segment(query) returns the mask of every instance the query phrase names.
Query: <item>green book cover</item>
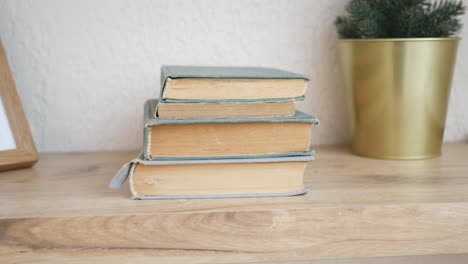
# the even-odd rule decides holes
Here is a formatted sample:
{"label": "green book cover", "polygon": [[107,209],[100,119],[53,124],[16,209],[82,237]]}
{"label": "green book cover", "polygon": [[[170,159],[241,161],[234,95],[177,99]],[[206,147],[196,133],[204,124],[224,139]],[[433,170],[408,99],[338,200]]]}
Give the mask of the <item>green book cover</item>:
{"label": "green book cover", "polygon": [[[214,100],[177,100],[163,97],[168,78],[174,79],[185,78],[216,78],[239,79],[302,79],[307,81],[311,80],[307,76],[274,68],[252,67],[221,67],[199,66],[161,66],[161,84],[160,99],[165,102],[177,102],[181,103],[186,102],[210,102]],[[303,100],[304,96],[294,98],[273,98],[251,99],[229,99],[215,100],[216,101],[224,101],[231,102],[242,101],[246,102],[251,101],[251,102],[260,101],[281,101],[293,99],[298,100]]]}

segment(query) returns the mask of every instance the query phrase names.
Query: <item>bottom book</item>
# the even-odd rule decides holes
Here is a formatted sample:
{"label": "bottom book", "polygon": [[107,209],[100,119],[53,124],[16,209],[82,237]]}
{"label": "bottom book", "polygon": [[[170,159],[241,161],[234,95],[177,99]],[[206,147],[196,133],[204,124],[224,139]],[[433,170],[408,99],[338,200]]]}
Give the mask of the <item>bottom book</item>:
{"label": "bottom book", "polygon": [[203,160],[165,160],[149,161],[138,158],[124,165],[110,183],[110,188],[119,189],[128,178],[133,199],[180,199],[205,198],[267,197],[290,196],[303,194],[307,192],[303,182],[304,171],[308,161],[312,160],[313,156],[295,156],[291,157],[269,158],[229,159]]}

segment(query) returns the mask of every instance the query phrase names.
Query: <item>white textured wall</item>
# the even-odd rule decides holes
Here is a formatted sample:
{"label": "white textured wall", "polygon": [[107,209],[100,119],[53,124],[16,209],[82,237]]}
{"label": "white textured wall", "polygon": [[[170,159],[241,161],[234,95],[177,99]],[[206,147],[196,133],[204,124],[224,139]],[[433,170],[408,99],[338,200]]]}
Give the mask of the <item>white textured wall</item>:
{"label": "white textured wall", "polygon": [[[313,142],[326,144],[346,142],[349,138],[346,128],[346,116],[336,54],[335,33],[332,23],[336,15],[341,14],[346,0],[293,1],[289,0],[237,1],[154,1],[94,0],[56,1],[0,0],[0,32],[36,143],[40,151],[79,151],[90,150],[135,149],[141,145],[142,127],[142,107],[144,100],[157,96],[159,87],[159,69],[161,64],[228,65],[273,66],[309,75],[313,78],[305,102],[300,103],[300,109],[318,115],[322,121],[321,127],[313,131]],[[446,140],[461,140],[468,138],[468,78],[467,41],[462,41],[450,106],[446,135]]]}

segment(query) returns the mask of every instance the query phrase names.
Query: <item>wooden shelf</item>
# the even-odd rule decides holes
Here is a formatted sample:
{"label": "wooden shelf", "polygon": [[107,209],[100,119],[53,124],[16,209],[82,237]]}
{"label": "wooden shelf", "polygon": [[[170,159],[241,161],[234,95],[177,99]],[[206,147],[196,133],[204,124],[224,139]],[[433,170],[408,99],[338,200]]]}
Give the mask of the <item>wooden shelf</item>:
{"label": "wooden shelf", "polygon": [[227,199],[148,201],[132,201],[127,187],[118,192],[106,188],[109,181],[122,164],[135,156],[137,152],[119,152],[42,154],[40,162],[33,168],[0,173],[0,261],[46,263],[83,263],[131,261],[135,263],[166,261],[173,263],[190,263],[201,262],[216,263],[300,260],[464,253],[468,253],[468,143],[446,144],[442,158],[422,161],[388,161],[363,158],[351,155],[344,147],[321,147],[317,149],[317,160],[309,163],[305,179],[312,192],[304,196],[285,198]]}

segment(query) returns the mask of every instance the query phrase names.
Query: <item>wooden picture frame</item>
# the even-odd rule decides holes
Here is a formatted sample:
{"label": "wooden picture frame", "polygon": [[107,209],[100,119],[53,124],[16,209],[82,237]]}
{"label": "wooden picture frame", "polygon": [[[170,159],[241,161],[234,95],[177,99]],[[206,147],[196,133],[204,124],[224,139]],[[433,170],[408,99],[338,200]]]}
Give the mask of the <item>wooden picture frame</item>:
{"label": "wooden picture frame", "polygon": [[38,161],[38,155],[25,114],[24,113],[22,106],[8,62],[2,43],[0,42],[0,99],[1,101],[0,106],[1,108],[3,103],[3,109],[0,109],[1,114],[7,118],[0,119],[7,123],[0,124],[0,128],[3,128],[4,131],[11,131],[10,136],[7,135],[2,139],[0,133],[0,141],[4,140],[4,143],[11,139],[11,133],[15,142],[9,144],[15,147],[7,148],[3,150],[0,149],[0,171],[19,168],[29,167]]}

